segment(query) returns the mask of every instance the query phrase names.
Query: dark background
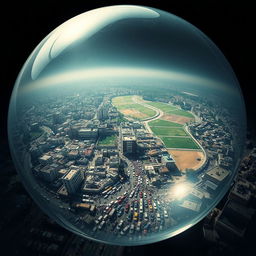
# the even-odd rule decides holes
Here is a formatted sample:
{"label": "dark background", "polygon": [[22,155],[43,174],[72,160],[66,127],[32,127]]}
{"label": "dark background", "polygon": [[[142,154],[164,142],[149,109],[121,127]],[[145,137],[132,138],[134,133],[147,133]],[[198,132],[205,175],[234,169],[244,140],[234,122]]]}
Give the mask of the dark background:
{"label": "dark background", "polygon": [[244,96],[247,107],[249,125],[255,123],[254,116],[256,116],[256,107],[254,107],[255,91],[254,63],[255,47],[253,19],[253,9],[252,2],[246,1],[216,1],[212,0],[194,1],[175,0],[171,1],[94,1],[48,1],[33,1],[29,2],[21,1],[9,1],[3,6],[1,6],[1,45],[1,62],[2,70],[0,78],[1,84],[1,114],[3,118],[1,130],[1,135],[6,138],[6,122],[9,98],[16,78],[23,64],[31,52],[44,37],[60,24],[74,16],[86,11],[99,7],[117,4],[136,4],[154,7],[165,10],[183,18],[197,27],[213,40],[229,61],[235,72],[240,83]]}
{"label": "dark background", "polygon": [[[253,23],[253,5],[247,1],[215,1],[211,0],[199,1],[156,1],[88,1],[34,1],[30,3],[21,1],[18,3],[10,1],[1,7],[1,53],[0,57],[1,69],[0,81],[1,89],[0,95],[1,99],[1,117],[0,142],[4,147],[8,147],[7,140],[7,120],[9,99],[17,76],[24,63],[32,51],[42,39],[56,27],[74,16],[86,11],[99,7],[117,4],[134,4],[150,6],[170,12],[181,17],[194,25],[204,32],[219,47],[230,63],[240,83],[246,104],[248,125],[252,131],[255,131],[255,124],[256,108],[254,104],[256,100],[255,87],[255,77],[253,73],[255,69],[254,59],[255,53],[255,40],[253,40],[255,29]],[[193,231],[187,231],[178,239],[174,239],[170,242],[173,247],[176,242],[176,248],[186,246],[182,241],[191,240],[196,247],[198,237],[193,237],[194,231],[201,228],[196,226]],[[152,252],[157,253],[169,249],[169,239],[165,242],[151,245],[144,248],[147,253]],[[168,255],[173,253],[169,251]]]}

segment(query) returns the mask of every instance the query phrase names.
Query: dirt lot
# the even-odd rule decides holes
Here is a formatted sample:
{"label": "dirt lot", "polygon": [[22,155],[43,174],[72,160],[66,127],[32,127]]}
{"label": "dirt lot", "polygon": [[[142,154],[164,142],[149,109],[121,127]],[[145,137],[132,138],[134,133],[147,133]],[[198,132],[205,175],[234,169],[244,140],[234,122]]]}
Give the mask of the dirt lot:
{"label": "dirt lot", "polygon": [[124,115],[140,119],[143,119],[148,117],[147,115],[138,111],[134,109],[124,109],[120,111],[124,114]]}
{"label": "dirt lot", "polygon": [[205,159],[203,152],[199,151],[192,151],[174,150],[168,150],[168,151],[172,156],[176,162],[177,167],[182,171],[183,171],[188,168],[196,170],[197,169],[204,163],[204,157]]}
{"label": "dirt lot", "polygon": [[182,116],[171,114],[164,114],[160,119],[173,122],[175,123],[184,124],[190,121],[192,118]]}

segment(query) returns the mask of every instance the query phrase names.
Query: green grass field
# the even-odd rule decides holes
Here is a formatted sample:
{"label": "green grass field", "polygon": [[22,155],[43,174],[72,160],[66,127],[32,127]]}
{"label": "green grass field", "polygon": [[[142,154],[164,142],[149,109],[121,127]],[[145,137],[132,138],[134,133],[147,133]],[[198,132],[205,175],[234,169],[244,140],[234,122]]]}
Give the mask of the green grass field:
{"label": "green grass field", "polygon": [[157,136],[188,136],[188,135],[184,130],[183,128],[169,127],[161,127],[157,126],[159,127],[151,127],[152,132]]}
{"label": "green grass field", "polygon": [[[133,96],[119,96],[121,97],[116,97],[112,99],[112,104],[116,107],[118,111],[122,112],[125,116],[128,116],[137,119],[142,119],[150,117],[155,115],[156,113],[155,111],[149,108],[143,106],[134,102],[132,99]],[[127,110],[136,111],[133,113],[125,114],[124,111]],[[141,117],[140,115],[141,112]]]}
{"label": "green grass field", "polygon": [[112,103],[116,106],[117,105],[122,105],[125,104],[123,105],[132,104],[134,103],[132,99],[133,96],[118,96],[120,97],[116,97],[112,99]]}
{"label": "green grass field", "polygon": [[168,114],[173,114],[186,117],[193,118],[195,118],[194,117],[191,113],[184,110],[180,109],[177,107],[170,104],[165,103],[161,102],[147,102],[147,104],[155,107],[159,109]]}
{"label": "green grass field", "polygon": [[172,111],[177,110],[178,108],[172,105],[166,103],[158,102],[146,102],[147,104],[157,108],[161,110],[166,113],[168,113]]}
{"label": "green grass field", "polygon": [[170,137],[161,137],[162,140],[167,148],[176,148],[193,149],[200,149],[200,147],[194,142],[192,138],[188,138]]}
{"label": "green grass field", "polygon": [[109,136],[102,138],[99,139],[98,146],[114,146],[116,142],[117,138],[115,135],[111,135],[113,136]]}
{"label": "green grass field", "polygon": [[184,110],[178,109],[176,110],[174,110],[168,113],[168,114],[172,114],[186,117],[193,118],[195,117],[191,114],[191,113]]}
{"label": "green grass field", "polygon": [[183,127],[183,125],[181,124],[176,123],[164,120],[158,119],[150,122],[149,121],[149,126],[152,127],[156,126],[167,127]]}

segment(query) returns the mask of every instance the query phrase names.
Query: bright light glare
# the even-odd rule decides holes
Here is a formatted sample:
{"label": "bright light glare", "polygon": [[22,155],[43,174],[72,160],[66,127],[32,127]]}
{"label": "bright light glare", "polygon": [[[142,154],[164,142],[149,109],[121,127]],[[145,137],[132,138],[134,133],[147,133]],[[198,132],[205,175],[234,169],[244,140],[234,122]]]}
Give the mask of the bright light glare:
{"label": "bright light glare", "polygon": [[186,183],[180,183],[178,184],[173,187],[173,192],[172,190],[174,198],[175,199],[179,199],[177,200],[184,198],[191,190],[192,189],[190,184]]}

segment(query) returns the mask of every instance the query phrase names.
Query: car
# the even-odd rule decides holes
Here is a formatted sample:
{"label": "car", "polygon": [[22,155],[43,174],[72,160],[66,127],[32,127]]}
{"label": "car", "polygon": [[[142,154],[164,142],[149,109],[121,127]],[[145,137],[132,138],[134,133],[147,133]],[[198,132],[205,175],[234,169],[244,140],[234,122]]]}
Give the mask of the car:
{"label": "car", "polygon": [[120,217],[122,216],[124,212],[123,208],[121,209],[117,212],[117,216]]}
{"label": "car", "polygon": [[134,221],[138,221],[138,212],[136,210],[133,215],[133,219]]}
{"label": "car", "polygon": [[130,221],[132,220],[133,214],[131,211],[127,216],[127,220]]}
{"label": "car", "polygon": [[137,223],[136,230],[138,233],[141,229],[141,223],[140,221]]}
{"label": "car", "polygon": [[122,207],[122,205],[118,205],[116,209],[118,212]]}
{"label": "car", "polygon": [[134,227],[135,228],[134,224],[131,224],[129,232],[131,235],[134,231]]}
{"label": "car", "polygon": [[134,194],[134,190],[130,193],[129,197],[132,198]]}
{"label": "car", "polygon": [[106,222],[104,221],[103,221],[99,224],[98,229],[101,230],[102,229]]}
{"label": "car", "polygon": [[146,212],[144,212],[144,218],[146,222],[148,219],[148,213]]}
{"label": "car", "polygon": [[108,215],[112,209],[110,206],[106,212]]}
{"label": "car", "polygon": [[164,210],[164,217],[167,218],[169,217],[168,214],[167,210]]}
{"label": "car", "polygon": [[120,230],[124,222],[125,221],[121,220],[120,221],[117,226],[117,230]]}
{"label": "car", "polygon": [[108,211],[110,207],[108,205],[104,210],[103,212],[105,213],[108,212]]}
{"label": "car", "polygon": [[157,221],[160,221],[160,215],[159,211],[156,215],[157,219]]}
{"label": "car", "polygon": [[127,213],[129,211],[130,205],[128,202],[125,206],[125,212]]}
{"label": "car", "polygon": [[97,220],[99,221],[97,222],[101,222],[103,218],[102,214],[101,216],[99,216]]}
{"label": "car", "polygon": [[129,229],[130,226],[128,225],[126,226],[125,226],[121,232],[121,235],[125,235]]}

